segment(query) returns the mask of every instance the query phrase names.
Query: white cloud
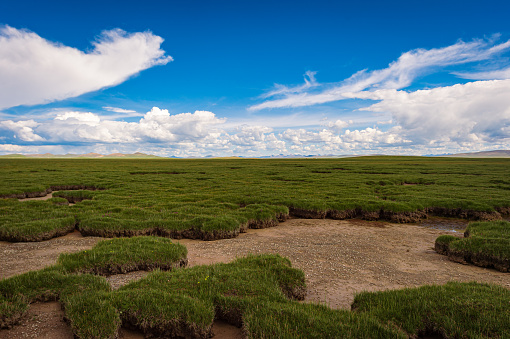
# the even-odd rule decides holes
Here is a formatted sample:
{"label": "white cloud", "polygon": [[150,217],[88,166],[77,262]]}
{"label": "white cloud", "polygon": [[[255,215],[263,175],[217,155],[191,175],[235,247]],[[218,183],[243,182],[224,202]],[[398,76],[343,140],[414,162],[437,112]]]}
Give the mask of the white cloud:
{"label": "white cloud", "polygon": [[117,113],[124,113],[128,114],[132,113],[136,113],[136,111],[134,110],[129,110],[121,108],[116,107],[104,106],[103,109],[105,109],[105,110]]}
{"label": "white cloud", "polygon": [[424,49],[415,49],[401,55],[398,60],[391,63],[384,69],[371,71],[363,70],[356,73],[349,78],[336,85],[318,92],[302,92],[306,88],[306,83],[297,91],[274,91],[269,94],[284,94],[284,98],[271,100],[249,107],[249,110],[258,110],[270,108],[295,107],[309,106],[346,99],[345,93],[357,92],[378,89],[400,89],[409,86],[414,79],[436,68],[485,60],[505,51],[510,48],[510,40],[503,43],[492,46],[494,40],[475,40],[468,43],[460,41],[453,45],[442,48],[428,50]]}
{"label": "white cloud", "polygon": [[99,124],[101,120],[99,116],[95,114],[88,112],[66,112],[58,114],[55,118],[55,120],[64,120],[71,124],[76,124],[85,123],[93,125],[95,125]]}
{"label": "white cloud", "polygon": [[[510,98],[507,94],[510,90],[510,80],[502,81],[484,81],[411,93],[394,90],[382,90],[350,94],[354,97],[381,101],[364,110],[391,114],[394,125],[381,130],[378,126],[367,127],[352,121],[335,120],[323,122],[319,117],[315,128],[302,128],[290,127],[281,132],[262,124],[245,124],[226,128],[226,119],[217,117],[213,112],[197,111],[190,113],[171,114],[166,110],[155,107],[136,122],[115,121],[91,112],[58,112],[52,119],[11,121],[0,121],[0,129],[11,133],[2,133],[0,153],[40,153],[44,150],[58,150],[74,153],[87,153],[92,151],[104,154],[117,152],[128,153],[137,151],[167,156],[196,157],[208,155],[223,156],[235,155],[254,156],[274,154],[431,154],[461,152],[510,147]],[[19,139],[25,146],[13,147]]]}
{"label": "white cloud", "polygon": [[127,33],[119,29],[104,31],[93,44],[94,49],[86,53],[74,48],[51,42],[42,38],[35,33],[6,26],[0,29],[0,109],[21,105],[29,105],[40,104],[72,97],[118,84],[143,70],[156,65],[164,65],[173,59],[159,48],[164,39],[149,32]]}
{"label": "white cloud", "polygon": [[25,141],[36,141],[45,140],[39,135],[44,135],[47,140],[53,142],[90,142],[110,143],[131,142],[166,142],[181,143],[197,141],[207,142],[207,138],[214,136],[219,132],[214,128],[226,120],[217,118],[214,113],[205,111],[197,111],[193,113],[184,113],[172,115],[167,111],[154,107],[151,111],[147,112],[139,122],[128,123],[123,121],[105,120],[96,114],[88,112],[61,112],[52,120],[38,123],[33,120],[23,120],[15,122],[11,120],[0,122],[0,126],[13,132],[21,139]]}
{"label": "white cloud", "polygon": [[190,140],[204,138],[210,133],[213,126],[224,123],[226,119],[218,119],[214,113],[206,111],[195,111],[195,113],[183,113],[175,115],[170,115],[168,110],[162,110],[156,107],[144,115],[139,124],[141,132],[148,138],[152,138],[157,140],[174,141],[179,141],[185,139]]}
{"label": "white cloud", "polygon": [[331,144],[342,144],[342,139],[334,131],[327,129],[323,129],[319,131],[311,131],[303,129],[288,129],[281,134],[281,138],[295,145],[312,144],[320,144],[324,143]]}
{"label": "white cloud", "polygon": [[385,146],[389,145],[396,146],[396,144],[409,143],[411,141],[404,139],[401,135],[401,127],[398,126],[393,128],[388,131],[382,131],[376,128],[368,128],[361,130],[346,130],[343,136],[344,142],[351,148],[357,147],[370,148],[374,149],[380,146]]}
{"label": "white cloud", "polygon": [[498,70],[495,70],[482,72],[470,73],[454,73],[457,75],[461,77],[466,79],[477,80],[501,80],[510,79],[510,67],[509,67]]}
{"label": "white cloud", "polygon": [[19,121],[15,122],[10,120],[0,122],[0,127],[5,129],[10,130],[15,133],[15,137],[19,138],[21,140],[30,142],[41,141],[45,139],[34,133],[34,128],[40,125],[36,121],[32,120]]}
{"label": "white cloud", "polygon": [[300,93],[308,89],[319,86],[318,82],[316,81],[315,76],[316,72],[311,71],[307,71],[304,76],[304,84],[299,86],[291,87],[279,84],[274,85],[275,89],[272,90],[262,95],[261,98],[266,98],[278,95],[296,93]]}
{"label": "white cloud", "polygon": [[328,122],[327,125],[329,128],[337,132],[339,132],[349,126],[349,122],[344,121],[340,120],[337,120],[333,122]]}
{"label": "white cloud", "polygon": [[433,144],[437,142],[446,143],[446,142],[469,143],[478,141],[497,142],[510,138],[510,80],[496,80],[492,81],[481,81],[427,90],[421,90],[410,93],[404,91],[390,90],[379,90],[372,92],[365,92],[353,93],[348,96],[356,98],[379,100],[381,101],[361,110],[391,113],[395,124],[402,128],[401,135],[415,142]]}
{"label": "white cloud", "polygon": [[[15,153],[22,154],[42,154],[44,153],[63,154],[66,152],[63,146],[57,145],[41,145],[43,146],[35,145],[31,145],[25,146],[27,145],[5,144],[0,144],[0,154],[11,154]],[[88,153],[88,151],[84,151],[82,153]]]}

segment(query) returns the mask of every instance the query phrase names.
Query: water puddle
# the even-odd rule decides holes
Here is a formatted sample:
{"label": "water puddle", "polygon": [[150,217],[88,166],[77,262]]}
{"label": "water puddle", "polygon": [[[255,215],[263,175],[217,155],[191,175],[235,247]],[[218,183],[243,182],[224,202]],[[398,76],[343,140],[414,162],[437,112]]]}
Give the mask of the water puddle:
{"label": "water puddle", "polygon": [[436,217],[430,217],[416,224],[422,227],[428,228],[455,233],[463,233],[468,225],[469,221],[470,220],[452,218]]}

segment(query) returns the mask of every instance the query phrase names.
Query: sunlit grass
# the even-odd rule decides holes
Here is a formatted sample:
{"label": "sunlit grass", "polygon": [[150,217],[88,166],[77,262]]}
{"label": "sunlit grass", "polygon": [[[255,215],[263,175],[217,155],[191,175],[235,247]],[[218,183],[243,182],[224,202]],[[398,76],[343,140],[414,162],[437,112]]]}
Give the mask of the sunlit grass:
{"label": "sunlit grass", "polygon": [[290,212],[298,216],[313,217],[384,219],[396,222],[414,222],[428,214],[459,217],[477,220],[493,220],[510,211],[509,159],[456,159],[412,157],[363,157],[346,159],[286,159],[282,160],[226,159],[192,160],[146,159],[140,160],[118,159],[0,159],[0,196],[38,192],[43,193],[50,188],[61,189],[54,195],[78,204],[64,207],[62,200],[29,202],[6,199],[0,199],[0,238],[11,241],[25,241],[47,239],[70,228],[59,222],[54,222],[24,235],[27,230],[23,225],[38,219],[56,220],[68,216],[74,217],[78,228],[85,234],[101,236],[129,236],[155,234],[177,237],[194,237],[204,239],[216,239],[234,237],[246,227],[265,227],[272,226]]}

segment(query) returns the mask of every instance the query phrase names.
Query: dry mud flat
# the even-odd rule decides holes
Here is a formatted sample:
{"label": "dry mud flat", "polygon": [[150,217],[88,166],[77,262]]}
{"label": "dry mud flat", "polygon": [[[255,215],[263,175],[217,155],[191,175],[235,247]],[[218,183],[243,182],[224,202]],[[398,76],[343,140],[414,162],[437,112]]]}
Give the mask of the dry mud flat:
{"label": "dry mud flat", "polygon": [[[249,253],[276,253],[289,258],[294,266],[305,272],[308,291],[305,301],[325,303],[331,307],[349,309],[355,294],[362,291],[373,291],[421,286],[427,284],[443,284],[449,281],[473,281],[494,283],[510,288],[510,275],[493,270],[455,263],[433,250],[435,239],[441,234],[456,234],[447,231],[406,224],[397,224],[356,220],[302,219],[291,219],[273,228],[250,230],[236,238],[213,241],[180,240],[188,249],[189,266],[231,261]],[[0,242],[0,279],[32,270],[36,270],[55,263],[59,253],[74,252],[90,248],[103,238],[83,237],[76,232],[63,237],[37,243],[14,243]],[[63,316],[56,315],[58,307],[49,308],[36,305],[25,322],[11,330],[0,330],[0,338],[44,337],[43,333],[49,326],[52,330],[47,332],[46,338],[66,338],[69,328],[61,325]],[[112,276],[108,278],[113,287],[117,287],[129,281],[144,276],[146,272],[134,272],[129,274]],[[231,338],[236,335],[228,325],[222,327],[220,323],[215,331],[217,338]],[[45,317],[34,336],[34,320]],[[123,332],[124,338],[136,338],[139,333]]]}

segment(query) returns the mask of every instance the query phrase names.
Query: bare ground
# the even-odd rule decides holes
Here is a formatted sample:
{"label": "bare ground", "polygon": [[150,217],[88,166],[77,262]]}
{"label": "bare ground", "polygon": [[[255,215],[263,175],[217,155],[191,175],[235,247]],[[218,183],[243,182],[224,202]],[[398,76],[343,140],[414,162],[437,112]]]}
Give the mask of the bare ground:
{"label": "bare ground", "polygon": [[[443,284],[449,281],[473,281],[494,283],[510,288],[510,275],[493,270],[450,262],[447,257],[437,254],[433,249],[435,239],[441,234],[456,234],[440,229],[413,225],[355,220],[303,219],[291,219],[273,228],[250,230],[236,238],[213,241],[180,240],[188,249],[189,266],[226,262],[250,253],[277,253],[290,259],[293,266],[305,272],[308,291],[305,301],[325,303],[333,308],[349,309],[355,294],[362,291],[375,291],[419,286],[427,284]],[[76,232],[66,236],[37,243],[14,243],[0,242],[0,279],[32,270],[37,270],[55,263],[59,254],[89,249],[103,238],[85,237]],[[9,331],[0,331],[0,338],[24,338],[11,331],[30,327],[38,313],[37,306],[32,306],[30,315],[22,324]],[[133,272],[129,274],[112,276],[108,278],[114,288],[144,276],[146,272]],[[241,333],[223,324],[215,324],[213,331],[217,334],[215,338],[230,338]],[[123,331],[123,338],[135,338],[142,334]],[[60,338],[69,336],[53,330],[54,336],[46,338]],[[457,221],[452,228],[462,228],[464,224]],[[57,327],[59,316],[51,318]],[[428,220],[428,226],[434,226],[434,221]],[[50,327],[52,321],[46,321]]]}

